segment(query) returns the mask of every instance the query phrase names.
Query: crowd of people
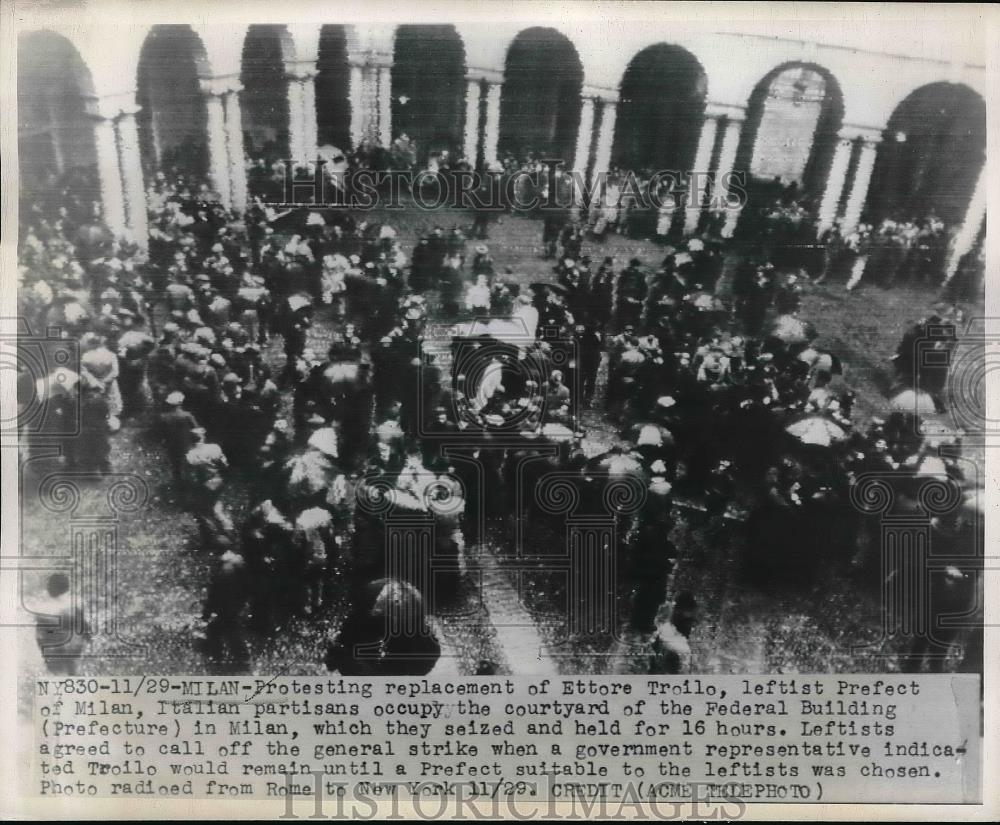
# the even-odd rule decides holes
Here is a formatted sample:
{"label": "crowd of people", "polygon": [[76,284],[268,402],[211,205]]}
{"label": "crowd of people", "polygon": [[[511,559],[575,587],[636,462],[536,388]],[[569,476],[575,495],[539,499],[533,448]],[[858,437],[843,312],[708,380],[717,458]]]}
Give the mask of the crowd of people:
{"label": "crowd of people", "polygon": [[[196,180],[161,172],[151,185],[149,250],[109,235],[78,186],[25,215],[20,250],[19,310],[33,330],[54,328],[80,344],[79,371],[63,365],[45,377],[23,368],[19,398],[43,397],[53,420],[79,409],[81,436],[62,439],[66,468],[109,472],[112,435],[130,420],[157,428],[170,469],[172,491],[198,524],[198,543],[214,563],[205,589],[203,649],[217,667],[240,671],[249,666],[248,632],[274,633],[295,617],[319,616],[341,591],[348,605],[325,661],[343,673],[425,673],[434,666],[441,649],[429,612],[458,593],[467,545],[538,510],[537,496],[525,496],[521,462],[530,452],[548,448],[544,470],[570,474],[585,506],[600,507],[609,486],[625,479],[643,488],[641,508],[615,514],[629,627],[651,639],[650,670],[676,673],[686,666],[698,595],[675,590],[675,498],[695,503],[719,537],[741,530],[731,508],[738,501],[746,509],[744,574],[751,586],[801,586],[832,564],[880,577],[871,524],[851,503],[851,487],[868,472],[896,472],[897,496],[915,506],[921,481],[940,477],[975,500],[957,450],[938,450],[947,439],[933,423],[944,404],[942,376],[923,364],[897,359],[899,389],[924,388],[864,429],[855,428],[845,366],[799,314],[804,268],[774,257],[771,236],[734,266],[727,294],[720,287],[729,250],[715,231],[661,248],[662,261],[593,259],[586,249],[601,232],[570,209],[544,221],[543,248],[554,263],[552,279],[529,284],[493,260],[486,225],[440,227],[409,243],[392,226],[343,210],[273,210],[257,197],[243,214],[226,209]],[[394,568],[385,554],[388,516],[403,511],[434,523],[434,556],[451,567],[428,594],[427,559]],[[912,249],[895,266],[919,274],[941,227],[931,221],[923,230],[885,229]],[[931,525],[951,552],[961,557],[973,517],[969,503]],[[962,566],[946,570],[935,583],[953,601],[972,598],[973,572]],[[616,441],[596,455],[586,452],[586,419],[597,413],[616,430]],[[248,516],[234,519],[230,492],[238,483],[248,490]],[[385,642],[385,621],[417,621],[416,632]],[[955,328],[960,318],[947,306],[911,334],[935,324]],[[919,669],[928,650],[902,657],[901,666]],[[607,391],[599,408],[598,374],[607,364]],[[434,331],[443,322],[450,328],[446,347]],[[501,433],[521,440],[489,448]],[[281,339],[283,364],[269,343]],[[840,259],[831,240],[830,266]]]}

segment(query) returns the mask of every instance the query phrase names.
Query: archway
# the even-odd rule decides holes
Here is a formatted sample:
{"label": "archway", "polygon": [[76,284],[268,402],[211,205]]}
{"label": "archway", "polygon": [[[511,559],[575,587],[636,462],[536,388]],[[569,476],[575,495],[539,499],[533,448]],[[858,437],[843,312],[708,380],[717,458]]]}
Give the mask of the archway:
{"label": "archway", "polygon": [[963,84],[941,82],[923,86],[912,93],[899,104],[891,116],[879,147],[866,206],[866,218],[876,223],[886,218],[917,221],[935,215],[947,225],[961,224],[985,161],[986,135],[986,106],[981,96]]}
{"label": "archway", "polygon": [[170,24],[153,26],[142,47],[139,63],[137,100],[141,108],[137,116],[144,169],[148,177],[159,170],[206,179],[209,167],[207,135],[207,108],[198,78],[207,76],[207,57],[201,40],[189,25]]}
{"label": "archway", "polygon": [[804,63],[786,63],[772,70],[757,84],[748,103],[747,119],[736,161],[736,168],[749,172],[748,186],[751,203],[766,205],[779,198],[795,202],[812,211],[818,208],[826,183],[844,113],[843,97],[837,81],[829,71],[819,65]]}
{"label": "archway", "polygon": [[406,135],[416,143],[418,161],[424,161],[430,153],[447,150],[454,156],[462,151],[465,87],[465,48],[454,25],[402,25],[396,29],[392,75],[392,120],[394,136]]}
{"label": "archway", "polygon": [[698,60],[683,48],[666,44],[657,44],[642,50],[630,62],[621,82],[612,156],[613,162],[622,168],[636,172],[665,170],[689,173],[694,162],[703,121],[707,89],[707,75]]}
{"label": "archway", "polygon": [[348,152],[351,148],[350,69],[348,61],[347,33],[343,25],[323,25],[320,35],[315,86],[317,129],[318,142],[320,146],[329,144]]}
{"label": "archway", "polygon": [[507,51],[501,102],[499,150],[502,155],[512,155],[521,161],[527,156],[562,158],[568,167],[572,164],[582,103],[583,67],[575,48],[569,39],[554,29],[536,27],[520,32]]}
{"label": "archway", "polygon": [[240,96],[245,151],[248,157],[271,162],[289,157],[289,123],[290,117],[286,61],[292,58],[291,37],[284,25],[254,24],[249,27],[243,45],[240,80],[243,87]]}
{"label": "archway", "polygon": [[19,182],[22,195],[31,198],[54,192],[68,184],[75,195],[90,202],[99,199],[100,193],[96,171],[96,148],[92,121],[88,116],[85,98],[94,94],[91,75],[75,47],[65,38],[51,31],[26,33],[19,38],[17,79]]}

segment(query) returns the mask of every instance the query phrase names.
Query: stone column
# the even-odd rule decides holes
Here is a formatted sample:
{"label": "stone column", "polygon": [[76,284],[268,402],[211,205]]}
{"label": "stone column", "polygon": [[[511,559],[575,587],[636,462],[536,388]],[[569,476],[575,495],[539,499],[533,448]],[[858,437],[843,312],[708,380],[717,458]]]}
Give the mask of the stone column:
{"label": "stone column", "polygon": [[391,69],[387,66],[378,66],[377,71],[377,102],[378,124],[378,137],[381,144],[386,147],[390,146],[393,140],[391,122]]}
{"label": "stone column", "polygon": [[572,168],[585,177],[589,164],[594,122],[594,101],[592,97],[584,96],[582,100],[581,112]]}
{"label": "stone column", "polygon": [[484,163],[487,167],[491,164],[498,162],[497,153],[499,139],[500,115],[500,106],[502,83],[488,82],[485,131],[484,138]]}
{"label": "stone column", "polygon": [[481,94],[481,81],[469,79],[467,83],[463,151],[464,156],[473,168],[477,167],[478,149],[480,141],[479,128],[479,118]]}
{"label": "stone column", "polygon": [[948,283],[955,274],[962,257],[972,249],[986,215],[987,203],[987,169],[985,162],[961,227],[955,236],[949,256],[944,283]]}
{"label": "stone column", "polygon": [[854,141],[842,131],[834,155],[818,214],[817,233],[821,235],[833,226],[837,217],[838,208],[846,181]]}
{"label": "stone column", "polygon": [[689,181],[684,219],[684,234],[692,234],[697,228],[703,208],[703,203],[708,182],[708,174],[718,126],[719,114],[709,111],[705,116]]}
{"label": "stone column", "polygon": [[289,146],[290,156],[299,164],[315,161],[317,154],[317,127],[315,89],[315,63],[302,63],[297,65],[294,71],[288,74],[289,136]]}
{"label": "stone column", "polygon": [[593,189],[597,177],[608,172],[610,166],[615,128],[617,103],[605,100],[603,104],[593,168],[590,182]]}
{"label": "stone column", "polygon": [[362,67],[361,78],[361,101],[363,130],[362,139],[367,139],[377,142],[381,141],[380,124],[379,87],[379,68],[366,62]]}
{"label": "stone column", "polygon": [[101,192],[103,222],[114,235],[119,236],[127,229],[122,177],[119,162],[119,155],[117,143],[117,134],[114,123],[111,119],[102,117],[94,121],[94,131],[99,179]]}
{"label": "stone column", "polygon": [[301,78],[289,75],[287,79],[287,99],[289,112],[288,145],[288,158],[292,160],[297,167],[309,159],[304,134],[304,92]]}
{"label": "stone column", "polygon": [[126,225],[134,240],[144,249],[148,246],[148,212],[142,170],[138,128],[134,111],[123,111],[115,122],[117,137],[118,160],[122,180]]}
{"label": "stone column", "polygon": [[46,105],[48,126],[52,134],[51,144],[55,163],[56,170],[60,175],[65,172],[65,161],[61,139],[58,129],[59,117],[55,100],[51,97],[46,97]]}
{"label": "stone column", "polygon": [[222,96],[225,92],[207,91],[206,97],[209,161],[211,183],[223,204],[231,205],[230,174],[230,161],[227,137],[225,108]]}
{"label": "stone column", "polygon": [[743,203],[730,204],[728,199],[731,191],[735,197],[742,199],[745,195],[735,191],[738,185],[745,193],[745,183],[741,184],[733,179],[736,157],[745,117],[745,109],[741,107],[733,107],[727,113],[727,119],[718,162],[715,172],[712,199],[714,208],[725,210],[726,219],[722,232],[723,237],[730,237],[736,228]]}
{"label": "stone column", "polygon": [[230,194],[230,207],[241,212],[245,209],[248,197],[244,143],[241,112],[238,89],[232,89],[223,96],[223,103],[226,125]]}
{"label": "stone column", "polygon": [[350,130],[352,148],[356,148],[364,138],[366,129],[364,103],[364,73],[361,64],[352,62],[350,66],[349,87],[349,96],[351,117]]}
{"label": "stone column", "polygon": [[855,174],[851,186],[842,221],[842,230],[846,233],[852,231],[858,224],[866,199],[877,152],[877,146],[881,139],[881,135],[869,130],[864,134]]}
{"label": "stone column", "polygon": [[312,71],[301,79],[302,88],[303,142],[306,160],[312,161],[318,157],[318,130],[315,81],[316,72]]}

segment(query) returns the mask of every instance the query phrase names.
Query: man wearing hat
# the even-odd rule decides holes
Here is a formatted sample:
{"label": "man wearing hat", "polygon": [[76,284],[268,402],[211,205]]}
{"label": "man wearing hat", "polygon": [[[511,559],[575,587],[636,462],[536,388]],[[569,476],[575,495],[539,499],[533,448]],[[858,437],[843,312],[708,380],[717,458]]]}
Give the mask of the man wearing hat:
{"label": "man wearing hat", "polygon": [[246,562],[242,556],[228,546],[214,563],[207,590],[202,619],[206,622],[204,646],[205,655],[212,663],[216,673],[243,673],[249,665],[249,652],[244,635],[244,612],[248,599],[248,579]]}
{"label": "man wearing hat", "polygon": [[580,361],[581,379],[581,386],[585,403],[590,404],[593,398],[596,387],[596,380],[603,354],[604,344],[604,336],[597,321],[593,319],[587,319],[585,323],[576,325],[576,338]]}
{"label": "man wearing hat", "polygon": [[192,510],[198,524],[203,546],[207,549],[218,551],[232,544],[234,526],[221,497],[225,473],[229,465],[220,445],[206,441],[206,430],[202,427],[196,427],[192,432],[196,441],[188,451],[185,458]]}
{"label": "man wearing hat", "polygon": [[166,396],[165,401],[167,409],[160,415],[160,424],[166,446],[166,450],[174,484],[178,486],[182,483],[185,464],[185,457],[195,442],[194,430],[199,426],[192,414],[183,408],[185,397],[181,391],[173,391]]}
{"label": "man wearing hat", "polygon": [[181,331],[179,326],[173,322],[167,322],[164,326],[158,343],[150,355],[148,365],[148,379],[154,401],[157,405],[162,404],[165,397],[174,387],[178,377],[175,370],[175,364],[177,357]]}
{"label": "man wearing hat", "polygon": [[564,384],[562,371],[557,369],[551,372],[545,388],[545,422],[567,423],[568,411],[571,400],[571,394],[569,388]]}
{"label": "man wearing hat", "polygon": [[471,266],[471,272],[474,277],[484,275],[491,279],[495,275],[493,261],[488,248],[485,244],[479,244],[475,247],[474,254]]}
{"label": "man wearing hat", "polygon": [[146,377],[147,360],[156,345],[152,337],[142,330],[129,325],[118,338],[119,374],[119,384],[122,400],[122,416],[127,416],[139,411],[145,404],[144,388]]}
{"label": "man wearing hat", "polygon": [[619,276],[616,287],[615,300],[616,323],[621,328],[628,324],[637,324],[640,320],[647,294],[646,276],[639,258],[632,258],[628,266]]}
{"label": "man wearing hat", "polygon": [[253,438],[254,432],[253,411],[245,395],[241,378],[235,372],[226,372],[221,379],[221,398],[217,408],[213,430],[217,432],[222,449],[231,464],[245,464],[254,454]]}

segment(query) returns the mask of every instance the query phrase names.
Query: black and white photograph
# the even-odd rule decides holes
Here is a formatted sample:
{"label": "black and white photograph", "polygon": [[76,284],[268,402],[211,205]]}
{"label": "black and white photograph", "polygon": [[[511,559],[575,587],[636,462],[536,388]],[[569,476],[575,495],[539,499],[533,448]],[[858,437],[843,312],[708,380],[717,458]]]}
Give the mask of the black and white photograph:
{"label": "black and white photograph", "polygon": [[28,737],[37,679],[83,684],[176,675],[247,682],[276,676],[450,681],[648,677],[802,676],[979,677],[971,711],[982,737],[989,572],[986,457],[997,433],[986,405],[1000,331],[987,309],[988,120],[996,85],[995,20],[984,6],[847,7],[790,19],[798,5],[639,4],[455,4],[414,5],[113,3],[109,1],[6,3],[5,176],[3,311],[5,513],[3,576],[5,641],[15,657],[19,712]]}

